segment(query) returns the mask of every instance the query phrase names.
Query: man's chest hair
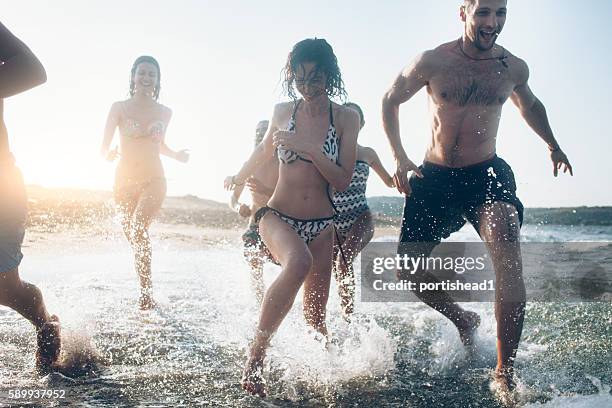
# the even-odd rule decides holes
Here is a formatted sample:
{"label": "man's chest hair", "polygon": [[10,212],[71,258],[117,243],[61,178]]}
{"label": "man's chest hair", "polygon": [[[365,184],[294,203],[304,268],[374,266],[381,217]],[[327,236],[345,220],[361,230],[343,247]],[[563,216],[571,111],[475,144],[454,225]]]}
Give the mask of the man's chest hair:
{"label": "man's chest hair", "polygon": [[466,62],[454,60],[449,63],[439,66],[436,73],[430,81],[430,87],[435,94],[436,99],[446,100],[460,106],[475,105],[494,105],[503,104],[511,94],[514,86],[510,73],[510,68],[505,67],[500,60],[480,61],[470,61]]}

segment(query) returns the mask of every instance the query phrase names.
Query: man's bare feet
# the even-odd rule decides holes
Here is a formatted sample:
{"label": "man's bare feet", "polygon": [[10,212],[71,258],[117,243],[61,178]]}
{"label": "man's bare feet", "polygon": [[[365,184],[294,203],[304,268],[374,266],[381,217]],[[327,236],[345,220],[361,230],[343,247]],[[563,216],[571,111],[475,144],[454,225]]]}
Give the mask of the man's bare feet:
{"label": "man's bare feet", "polygon": [[139,306],[140,310],[144,311],[151,310],[157,305],[150,294],[143,293],[140,295],[139,302]]}
{"label": "man's bare feet", "polygon": [[493,374],[490,386],[491,391],[499,402],[505,407],[514,407],[518,405],[518,400],[516,390],[516,384],[511,369],[497,369]]}
{"label": "man's bare feet", "polygon": [[36,365],[38,370],[42,373],[46,373],[52,370],[56,364],[60,354],[61,348],[61,333],[59,320],[56,315],[52,315],[47,322],[40,327],[37,332],[37,340]]}
{"label": "man's bare feet", "polygon": [[493,375],[493,379],[501,384],[505,388],[512,391],[516,388],[516,383],[514,379],[513,368],[497,368]]}
{"label": "man's bare feet", "polygon": [[263,377],[263,364],[264,356],[259,357],[249,357],[242,374],[241,385],[243,389],[253,395],[257,395],[263,398],[266,398],[265,384],[265,380]]}
{"label": "man's bare feet", "polygon": [[477,313],[469,311],[465,311],[462,321],[456,325],[459,331],[461,341],[465,346],[469,346],[473,345],[474,341],[474,337],[475,333],[481,322],[479,315]]}

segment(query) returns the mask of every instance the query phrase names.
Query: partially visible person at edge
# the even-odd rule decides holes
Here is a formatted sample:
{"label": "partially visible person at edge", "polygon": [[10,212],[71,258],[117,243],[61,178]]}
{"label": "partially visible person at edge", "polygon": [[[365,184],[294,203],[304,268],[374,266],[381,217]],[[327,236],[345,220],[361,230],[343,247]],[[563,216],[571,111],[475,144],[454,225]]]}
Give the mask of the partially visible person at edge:
{"label": "partially visible person at edge", "polygon": [[[121,213],[123,231],[135,254],[135,266],[140,282],[141,293],[138,306],[144,311],[156,306],[152,295],[152,282],[151,273],[152,249],[149,234],[149,227],[160,209],[166,194],[166,181],[160,155],[165,155],[183,163],[189,160],[188,150],[174,151],[166,145],[166,133],[172,112],[169,108],[159,103],[161,71],[158,63],[152,56],[141,56],[136,59],[132,66],[130,75],[129,98],[112,104],[106,123],[101,150],[101,155],[111,162],[119,156],[114,185],[114,193],[115,201]],[[120,139],[119,148],[110,149],[116,128],[119,128]]]}
{"label": "partially visible person at edge", "polygon": [[[36,367],[40,372],[45,373],[57,368],[61,347],[59,318],[48,313],[40,288],[20,279],[19,266],[23,258],[21,247],[24,238],[27,213],[27,201],[25,187],[21,173],[15,165],[15,160],[10,150],[7,130],[4,119],[4,99],[23,92],[46,82],[46,72],[41,63],[26,45],[11,33],[4,25],[0,24],[0,305],[6,306],[14,310],[33,324],[37,333]],[[36,119],[36,112],[31,112],[31,118]]]}
{"label": "partially visible person at edge", "polygon": [[[496,274],[497,365],[491,386],[500,399],[512,398],[514,387],[514,362],[523,327],[526,297],[519,240],[523,214],[523,205],[516,195],[516,185],[511,167],[496,154],[496,140],[503,105],[509,99],[516,105],[526,122],[547,145],[554,175],[563,167],[563,171],[573,172],[568,159],[553,135],[544,106],[531,90],[528,83],[529,71],[526,62],[495,42],[506,22],[507,0],[466,0],[460,8],[460,17],[465,27],[461,37],[421,54],[401,72],[383,99],[383,124],[398,167],[394,176],[398,191],[406,195],[399,251],[409,255],[425,256],[444,238],[461,228],[467,218],[488,247]],[[399,106],[422,89],[426,87],[429,98],[432,130],[431,142],[421,166],[417,166],[408,158],[401,142],[399,124]],[[474,333],[480,322],[478,314],[462,309],[445,291],[417,292],[420,299],[455,323],[464,344],[472,344]],[[411,276],[409,271],[398,271],[400,278],[436,283],[438,279],[424,270]],[[430,243],[413,254],[415,242]],[[407,173],[411,171],[414,175],[408,180]]]}
{"label": "partially visible person at edge", "polygon": [[[258,220],[260,219],[258,212],[263,210],[273,193],[278,179],[278,160],[270,160],[261,164],[244,184],[238,186],[233,190],[230,200],[230,208],[242,216],[249,219],[249,226],[247,230],[242,236],[244,247],[244,256],[251,269],[251,284],[258,303],[262,302],[265,289],[263,278],[263,266],[266,261],[277,263],[272,256],[260,237]],[[261,143],[269,125],[269,120],[262,120],[256,125],[255,148]],[[239,201],[245,185],[249,188],[251,195],[251,206],[244,204]]]}
{"label": "partially visible person at edge", "polygon": [[[332,102],[329,98],[346,95],[337,59],[331,47],[324,39],[307,39],[296,43],[288,56],[285,68],[285,90],[294,101],[276,104],[265,138],[238,174],[225,180],[226,187],[232,188],[245,182],[261,164],[277,156],[279,162],[279,178],[272,196],[260,214],[260,233],[265,244],[282,268],[280,274],[266,292],[255,337],[250,347],[242,378],[242,386],[249,393],[265,396],[265,387],[263,375],[263,363],[270,340],[289,311],[302,284],[304,288],[303,308],[306,321],[326,340],[328,333],[325,321],[332,266],[333,244],[333,220],[334,212],[331,200],[332,190],[343,190],[348,187],[354,170],[356,155],[356,141],[359,128],[358,114],[353,110]],[[299,100],[294,90],[302,96]]]}
{"label": "partially visible person at edge", "polygon": [[[335,247],[334,256],[334,274],[337,282],[343,316],[348,320],[354,309],[355,280],[352,262],[371,240],[374,234],[374,221],[365,196],[370,167],[376,172],[388,187],[394,187],[393,178],[386,170],[382,164],[377,153],[373,148],[357,144],[357,158],[354,172],[348,188],[343,191],[337,191],[334,195],[333,200],[336,211],[334,222],[338,240]],[[343,104],[359,113],[361,130],[365,124],[364,115],[360,106],[352,102]]]}

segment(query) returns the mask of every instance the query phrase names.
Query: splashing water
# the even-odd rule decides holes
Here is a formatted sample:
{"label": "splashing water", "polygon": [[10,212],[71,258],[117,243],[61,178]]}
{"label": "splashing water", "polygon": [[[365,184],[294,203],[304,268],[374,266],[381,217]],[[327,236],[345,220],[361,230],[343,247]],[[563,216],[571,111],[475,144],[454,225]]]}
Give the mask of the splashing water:
{"label": "splashing water", "polygon": [[[453,325],[421,303],[356,303],[356,312],[350,324],[342,320],[336,287],[332,284],[327,321],[335,342],[327,348],[308,328],[303,319],[300,296],[272,341],[264,369],[270,396],[265,400],[245,395],[239,385],[241,371],[258,316],[258,308],[250,289],[249,273],[236,240],[213,243],[203,240],[200,231],[157,225],[152,230],[154,252],[153,269],[154,294],[159,307],[146,313],[137,309],[138,286],[131,253],[119,231],[109,235],[95,235],[85,232],[29,234],[21,276],[41,287],[50,310],[60,316],[64,334],[63,371],[40,378],[34,370],[35,341],[32,326],[4,307],[0,312],[0,405],[7,402],[8,390],[44,388],[66,390],[65,404],[79,406],[191,406],[199,404],[222,407],[373,406],[464,406],[499,407],[488,389],[490,373],[495,364],[495,320],[491,303],[465,304],[466,308],[478,312],[482,319],[473,349],[465,350]],[[610,406],[612,308],[609,303],[573,304],[529,304],[523,338],[516,363],[522,399],[529,407]],[[278,268],[266,265],[265,276],[268,286],[277,274]],[[359,268],[356,264],[357,296],[359,300]]]}

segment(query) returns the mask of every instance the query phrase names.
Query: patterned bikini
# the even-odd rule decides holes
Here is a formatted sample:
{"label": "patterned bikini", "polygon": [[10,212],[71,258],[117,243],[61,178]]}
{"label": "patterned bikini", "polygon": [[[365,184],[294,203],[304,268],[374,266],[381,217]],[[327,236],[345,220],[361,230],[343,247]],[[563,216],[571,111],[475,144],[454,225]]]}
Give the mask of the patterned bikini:
{"label": "patterned bikini", "polygon": [[370,210],[365,195],[369,173],[369,165],[366,161],[357,160],[352,178],[349,187],[343,191],[336,192],[333,198],[334,207],[336,211],[336,215],[334,219],[334,224],[337,231],[344,239],[357,220],[364,212]]}
{"label": "patterned bikini", "polygon": [[150,137],[154,143],[159,143],[162,141],[165,128],[164,122],[160,120],[156,120],[152,122],[145,129],[138,120],[133,119],[129,117],[125,103],[121,104],[125,119],[121,126],[123,134],[128,137],[135,139]]}
{"label": "patterned bikini", "polygon": [[[115,177],[115,199],[122,201],[128,200],[132,201],[143,194],[146,196],[158,196],[162,193],[165,197],[167,187],[165,178],[162,170],[148,178],[134,180],[130,173],[132,173],[131,167],[126,167],[125,163],[120,160]],[[161,120],[155,120],[144,126],[137,120],[130,117],[125,101],[120,104],[124,118],[119,124],[119,128],[122,135],[131,140],[144,140],[148,139],[155,144],[159,144],[163,141],[163,137],[165,132],[165,123]],[[124,172],[128,173],[128,177],[121,173]]]}
{"label": "patterned bikini", "polygon": [[[313,241],[320,233],[333,224],[334,216],[315,219],[299,219],[285,214],[273,208],[266,206],[261,209],[257,214],[256,223],[260,220],[267,211],[270,211],[293,228],[298,235],[307,244]],[[324,155],[332,161],[337,164],[339,155],[339,142],[333,120],[332,106],[330,101],[329,112],[330,124],[328,129],[326,138],[321,148]],[[279,147],[277,149],[277,155],[281,163],[288,164],[300,160],[311,163],[311,161],[299,156],[299,153]],[[291,131],[295,131],[295,117],[300,101],[295,104],[291,118],[288,124],[287,130]]]}

